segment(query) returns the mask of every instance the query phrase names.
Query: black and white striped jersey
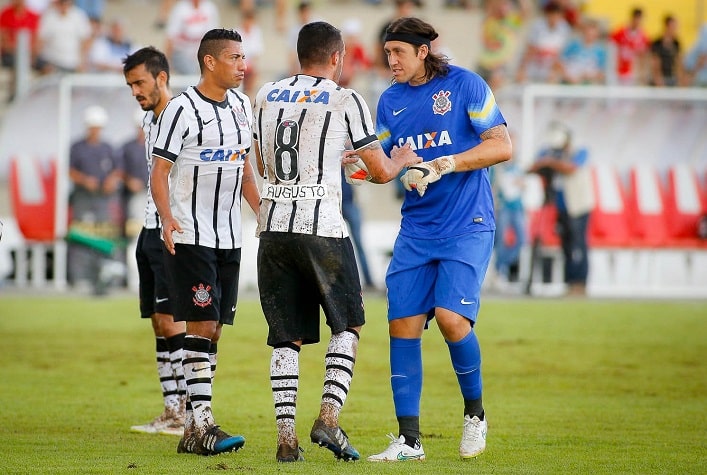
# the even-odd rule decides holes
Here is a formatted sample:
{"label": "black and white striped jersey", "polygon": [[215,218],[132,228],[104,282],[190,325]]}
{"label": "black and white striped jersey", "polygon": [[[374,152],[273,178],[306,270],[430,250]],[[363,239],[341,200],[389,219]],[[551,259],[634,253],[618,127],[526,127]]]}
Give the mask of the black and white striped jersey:
{"label": "black and white striped jersey", "polygon": [[348,231],[341,213],[341,159],[345,149],[359,149],[377,140],[368,105],[355,90],[343,88],[328,79],[299,74],[263,86],[256,96],[254,108],[255,138],[259,143],[264,171],[264,177],[257,233],[268,231],[310,234],[325,237],[348,237]]}
{"label": "black and white striped jersey", "polygon": [[148,229],[155,229],[160,227],[160,221],[156,206],[152,197],[149,177],[152,169],[152,152],[157,134],[158,127],[157,124],[157,119],[153,111],[149,111],[145,113],[142,122],[142,127],[145,137],[145,148],[148,172],[147,193],[147,198],[145,212],[144,227]]}
{"label": "black and white striped jersey", "polygon": [[241,224],[241,204],[243,168],[252,143],[252,111],[249,97],[236,90],[229,90],[224,102],[216,102],[205,97],[193,85],[170,101],[158,120],[158,131],[152,152],[153,156],[174,163],[170,172],[170,207],[173,215],[183,229],[183,233],[173,233],[174,243],[190,244],[221,249],[239,249],[242,245]]}

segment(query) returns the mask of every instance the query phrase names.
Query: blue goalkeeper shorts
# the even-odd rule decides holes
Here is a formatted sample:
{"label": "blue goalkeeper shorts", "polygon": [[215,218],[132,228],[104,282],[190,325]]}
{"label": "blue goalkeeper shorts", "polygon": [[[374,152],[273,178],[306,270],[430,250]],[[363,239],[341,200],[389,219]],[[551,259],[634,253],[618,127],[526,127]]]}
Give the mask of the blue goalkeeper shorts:
{"label": "blue goalkeeper shorts", "polygon": [[429,319],[433,318],[436,306],[458,313],[475,323],[478,314],[480,292],[493,250],[494,231],[470,233],[455,237],[435,239],[422,239],[399,235],[396,240],[391,261],[386,276],[388,307],[388,321],[401,318],[423,314],[427,314]]}

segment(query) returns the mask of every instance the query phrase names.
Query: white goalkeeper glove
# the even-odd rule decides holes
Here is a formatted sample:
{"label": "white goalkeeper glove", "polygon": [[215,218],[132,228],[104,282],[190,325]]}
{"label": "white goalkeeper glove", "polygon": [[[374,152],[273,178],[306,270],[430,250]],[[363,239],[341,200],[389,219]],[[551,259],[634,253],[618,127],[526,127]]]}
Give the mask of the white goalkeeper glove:
{"label": "white goalkeeper glove", "polygon": [[344,165],[344,169],[346,182],[352,185],[360,185],[365,182],[371,179],[366,166],[362,159],[359,158],[357,162]]}
{"label": "white goalkeeper glove", "polygon": [[429,184],[437,181],[444,175],[455,171],[456,163],[452,155],[443,156],[433,160],[416,164],[409,167],[406,172],[400,179],[405,189],[409,191],[416,190],[421,198],[424,195]]}

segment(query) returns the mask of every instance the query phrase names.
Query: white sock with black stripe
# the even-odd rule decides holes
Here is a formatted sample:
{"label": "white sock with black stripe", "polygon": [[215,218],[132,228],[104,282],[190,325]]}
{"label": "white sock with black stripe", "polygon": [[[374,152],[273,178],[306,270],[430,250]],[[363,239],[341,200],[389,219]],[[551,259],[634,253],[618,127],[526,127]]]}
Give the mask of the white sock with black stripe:
{"label": "white sock with black stripe", "polygon": [[178,406],[178,392],[177,383],[174,378],[170,358],[170,354],[167,339],[161,336],[155,338],[156,358],[157,369],[163,397],[164,407],[167,412],[171,411]]}
{"label": "white sock with black stripe", "polygon": [[329,426],[338,425],[338,415],[346,400],[353,375],[354,367],[358,345],[359,337],[358,333],[350,328],[342,332],[332,335],[330,341],[325,358],[325,374],[322,398],[322,407],[321,416]]}
{"label": "white sock with black stripe", "polygon": [[171,408],[176,416],[183,416],[186,396],[186,386],[182,364],[183,350],[185,333],[180,333],[166,339],[169,354],[170,364],[172,375],[176,385],[176,390],[177,396],[176,401],[170,404]]}
{"label": "white sock with black stripe", "polygon": [[214,380],[217,366],[217,351],[218,351],[217,347],[217,343],[212,342],[209,348],[209,359],[211,366],[211,371],[212,385]]}
{"label": "white sock with black stripe", "polygon": [[295,422],[296,404],[298,388],[299,368],[298,358],[300,349],[297,345],[289,344],[287,345],[273,348],[270,369],[270,378],[273,397],[278,435],[278,444],[287,443],[291,445],[296,439]]}
{"label": "white sock with black stripe", "polygon": [[188,399],[191,407],[193,425],[188,420],[185,426],[185,432],[195,430],[198,435],[202,435],[206,428],[214,424],[211,404],[212,396],[211,363],[209,357],[210,340],[196,335],[186,335],[185,340],[182,364],[186,383]]}

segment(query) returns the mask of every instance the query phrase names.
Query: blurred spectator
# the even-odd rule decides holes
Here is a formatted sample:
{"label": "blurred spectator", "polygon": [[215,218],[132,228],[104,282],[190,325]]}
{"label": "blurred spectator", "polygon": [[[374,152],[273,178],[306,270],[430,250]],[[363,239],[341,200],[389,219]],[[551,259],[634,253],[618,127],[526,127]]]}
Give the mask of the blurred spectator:
{"label": "blurred spectator", "polygon": [[42,72],[46,74],[56,72],[76,72],[85,71],[92,32],[91,24],[85,12],[74,5],[72,0],[56,0],[40,17],[38,36],[39,40],[39,52],[42,63]]}
{"label": "blurred spectator", "polygon": [[160,1],[158,9],[157,17],[154,24],[155,28],[160,29],[164,29],[168,20],[171,11],[175,3],[175,0],[158,0]]}
{"label": "blurred spectator", "polygon": [[703,24],[700,31],[696,44],[692,47],[686,55],[684,61],[684,67],[686,74],[686,84],[695,87],[707,87],[707,24]]}
{"label": "blurred spectator", "polygon": [[651,44],[651,58],[650,79],[649,84],[655,86],[678,86],[683,83],[682,64],[680,45],[677,33],[678,26],[676,18],[671,15],[667,15],[664,20],[664,26],[662,35],[654,40]]}
{"label": "blurred spectator", "polygon": [[512,0],[487,0],[485,7],[481,31],[481,50],[479,54],[476,70],[487,82],[493,91],[499,89],[512,79],[518,58],[523,27],[531,12],[532,7],[529,0],[519,0],[517,7]]}
{"label": "blurred spectator", "polygon": [[350,18],[343,23],[341,30],[345,45],[345,52],[342,71],[338,84],[343,87],[350,87],[356,77],[363,73],[368,72],[372,66],[372,62],[367,53],[366,48],[361,39],[362,26],[360,20],[354,18]]}
{"label": "blurred spectator", "polygon": [[297,3],[296,12],[296,19],[295,24],[291,26],[288,35],[288,40],[287,44],[288,48],[288,69],[285,76],[288,76],[296,74],[300,71],[300,67],[297,52],[297,41],[301,27],[306,24],[318,20],[313,17],[313,9],[312,2],[308,0],[302,0]]}
{"label": "blurred spectator", "polygon": [[104,17],[105,4],[104,0],[75,0],[77,7],[84,11],[91,20],[100,20]]}
{"label": "blurred spectator", "polygon": [[12,100],[15,89],[15,75],[17,44],[17,36],[19,31],[24,30],[28,31],[30,36],[30,64],[36,68],[37,35],[40,17],[39,14],[29,9],[26,4],[25,0],[11,0],[0,12],[0,62],[2,67],[10,69],[10,85],[8,99]]}
{"label": "blurred spectator", "polygon": [[476,3],[478,4],[481,0],[444,0],[444,6],[450,8],[461,8],[466,9],[472,7],[472,3]]}
{"label": "blurred spectator", "polygon": [[220,27],[220,16],[216,4],[211,0],[179,0],[174,6],[170,13],[166,27],[167,44],[164,51],[175,74],[196,75],[200,73],[198,60],[196,61],[198,49],[203,35],[209,30]]}
{"label": "blurred spectator", "polygon": [[631,12],[630,20],[627,25],[619,28],[610,34],[610,38],[616,49],[616,73],[619,84],[626,85],[634,85],[638,84],[641,73],[644,69],[646,54],[649,51],[650,41],[642,27],[643,15],[643,10],[639,8],[634,8]]}
{"label": "blurred spectator", "polygon": [[582,15],[580,10],[577,4],[579,0],[555,0],[559,5],[563,13],[563,17],[568,24],[574,29],[580,26],[582,19]]}
{"label": "blurred spectator", "polygon": [[[101,133],[108,120],[107,112],[102,107],[93,105],[84,110],[85,137],[72,144],[69,157],[69,176],[73,186],[70,198],[71,227],[93,237],[115,240],[120,236],[120,224],[122,219],[118,192],[122,181],[122,168],[111,146],[101,138]],[[99,283],[100,261],[92,250],[80,246],[69,245],[68,274],[69,282],[78,286],[89,285],[97,292],[104,290],[95,286]]]}
{"label": "blurred spectator", "polygon": [[572,29],[563,16],[563,11],[559,3],[554,0],[550,0],[544,7],[542,16],[533,21],[530,27],[525,50],[521,58],[517,76],[519,82],[557,83],[561,77],[561,68],[560,55],[572,35]]}
{"label": "blurred spectator", "polygon": [[348,225],[350,235],[354,245],[356,258],[361,276],[361,280],[364,290],[375,290],[375,285],[370,274],[365,248],[363,241],[361,231],[362,227],[362,215],[359,207],[355,199],[353,186],[346,181],[344,167],[341,167],[342,203],[342,214],[344,219]]}
{"label": "blurred spectator", "polygon": [[265,48],[263,33],[257,21],[257,15],[254,9],[242,11],[242,22],[238,30],[241,35],[243,48],[247,65],[247,70],[242,85],[244,91],[253,101],[255,98],[255,94],[259,85],[260,60]]}
{"label": "blurred spectator", "polygon": [[572,143],[571,132],[567,126],[558,122],[552,122],[548,128],[544,146],[528,172],[540,174],[545,187],[546,203],[553,203],[557,210],[557,230],[560,238],[564,261],[564,279],[570,295],[585,295],[586,285],[589,268],[587,235],[590,213],[594,207],[595,201],[590,171],[588,165],[588,151],[584,148],[575,148]]}
{"label": "blurred spectator", "polygon": [[496,231],[494,243],[495,258],[494,263],[495,274],[491,281],[493,286],[500,290],[504,290],[511,279],[510,272],[512,267],[517,267],[521,250],[527,239],[526,234],[525,207],[522,200],[522,196],[525,186],[525,173],[517,164],[515,160],[510,160],[491,168],[493,186],[496,209]]}
{"label": "blurred spectator", "polygon": [[35,12],[40,15],[46,11],[50,5],[56,0],[26,0],[26,4],[29,9]]}
{"label": "blurred spectator", "polygon": [[[276,30],[281,33],[285,32],[287,8],[288,4],[287,0],[272,0],[275,10]],[[238,3],[240,5],[240,9],[243,16],[248,12],[253,12],[257,10],[257,7],[261,6],[267,1],[263,0],[235,0],[234,3]]]}
{"label": "blurred spectator", "polygon": [[121,146],[118,154],[122,163],[123,181],[122,206],[125,212],[125,224],[123,234],[127,237],[134,238],[140,233],[145,216],[145,204],[147,197],[148,170],[145,152],[145,136],[142,124],[146,113],[141,109],[137,109],[134,116],[135,135]]}
{"label": "blurred spectator", "polygon": [[125,29],[126,25],[125,21],[120,18],[114,18],[110,23],[106,33],[101,32],[93,41],[89,52],[89,69],[98,72],[122,72],[122,60],[129,54],[133,52],[136,48],[132,41],[127,37]]}
{"label": "blurred spectator", "polygon": [[584,19],[579,27],[579,34],[571,39],[561,54],[561,61],[563,82],[570,84],[605,84],[608,56],[607,43],[602,38],[599,23],[593,19]]}

